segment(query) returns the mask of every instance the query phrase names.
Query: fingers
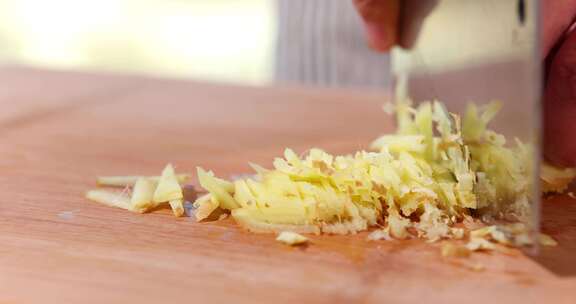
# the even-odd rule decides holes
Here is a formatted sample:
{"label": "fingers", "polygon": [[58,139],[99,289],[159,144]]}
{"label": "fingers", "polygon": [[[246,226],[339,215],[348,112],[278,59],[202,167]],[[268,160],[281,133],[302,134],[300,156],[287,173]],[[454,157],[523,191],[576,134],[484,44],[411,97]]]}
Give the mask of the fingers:
{"label": "fingers", "polygon": [[398,28],[400,8],[400,0],[354,0],[354,4],[363,20],[369,45],[374,49],[382,52],[387,51],[398,42]]}
{"label": "fingers", "polygon": [[550,61],[550,66],[544,98],[544,150],[546,158],[556,164],[566,166],[576,166],[576,32],[572,31],[560,47],[554,57]]}
{"label": "fingers", "polygon": [[403,0],[401,7],[399,27],[400,27],[398,44],[402,47],[406,49],[412,48],[417,40],[419,34],[425,19],[438,3],[438,0],[428,0],[424,1],[420,0]]}
{"label": "fingers", "polygon": [[543,25],[542,50],[545,57],[567,29],[576,15],[576,1],[572,0],[546,0],[541,2],[542,8],[542,27]]}

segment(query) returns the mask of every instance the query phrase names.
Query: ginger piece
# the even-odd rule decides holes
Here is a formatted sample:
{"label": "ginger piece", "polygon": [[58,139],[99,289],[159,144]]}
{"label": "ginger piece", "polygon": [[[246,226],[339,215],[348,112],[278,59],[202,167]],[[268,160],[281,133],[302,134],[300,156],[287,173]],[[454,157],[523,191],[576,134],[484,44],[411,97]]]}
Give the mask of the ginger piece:
{"label": "ginger piece", "polygon": [[155,192],[157,184],[150,179],[146,178],[139,178],[136,182],[133,189],[131,198],[130,200],[131,208],[139,212],[145,212],[159,205],[153,201],[154,192]]}
{"label": "ginger piece", "polygon": [[287,245],[292,246],[300,245],[305,244],[309,242],[308,238],[297,233],[289,231],[283,231],[277,236],[276,240]]}
{"label": "ginger piece", "polygon": [[168,164],[163,171],[153,196],[153,201],[158,204],[168,202],[170,205],[175,216],[181,216],[184,214],[183,201],[183,194],[182,189],[176,177],[174,169],[172,165]]}
{"label": "ginger piece", "polygon": [[[122,187],[133,186],[136,184],[137,180],[141,178],[145,178],[155,182],[159,182],[161,176],[101,176],[97,178],[97,186]],[[177,174],[176,177],[179,183],[184,184],[191,178],[191,174]]]}
{"label": "ginger piece", "polygon": [[197,222],[199,222],[207,218],[219,207],[219,202],[214,199],[210,193],[204,195],[199,197],[193,204],[196,209],[194,214]]}
{"label": "ginger piece", "polygon": [[441,255],[444,257],[469,257],[471,253],[471,250],[465,246],[457,244],[451,242],[447,242],[442,245],[441,250]]}
{"label": "ginger piece", "polygon": [[120,208],[131,211],[135,211],[131,206],[130,199],[125,192],[118,192],[106,190],[102,190],[98,189],[99,190],[90,190],[86,192],[85,197],[88,199],[108,206]]}
{"label": "ginger piece", "polygon": [[174,216],[179,217],[183,216],[184,214],[184,203],[183,199],[173,199],[175,200],[171,200],[168,202],[171,208],[174,215]]}
{"label": "ginger piece", "polygon": [[572,181],[576,176],[576,168],[557,168],[544,163],[541,167],[540,176],[542,192],[547,193],[560,193],[564,192]]}

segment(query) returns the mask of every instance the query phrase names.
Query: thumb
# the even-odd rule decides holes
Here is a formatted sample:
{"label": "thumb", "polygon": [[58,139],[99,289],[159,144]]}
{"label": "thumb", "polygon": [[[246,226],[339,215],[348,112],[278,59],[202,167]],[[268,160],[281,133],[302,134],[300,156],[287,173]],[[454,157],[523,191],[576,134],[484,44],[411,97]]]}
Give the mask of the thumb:
{"label": "thumb", "polygon": [[398,42],[398,28],[400,8],[400,0],[354,0],[354,4],[364,22],[365,30],[370,47],[378,51],[387,51]]}
{"label": "thumb", "polygon": [[576,32],[572,31],[567,37],[554,56],[550,61],[550,67],[544,95],[544,147],[545,157],[552,162],[559,165],[570,166],[576,166]]}

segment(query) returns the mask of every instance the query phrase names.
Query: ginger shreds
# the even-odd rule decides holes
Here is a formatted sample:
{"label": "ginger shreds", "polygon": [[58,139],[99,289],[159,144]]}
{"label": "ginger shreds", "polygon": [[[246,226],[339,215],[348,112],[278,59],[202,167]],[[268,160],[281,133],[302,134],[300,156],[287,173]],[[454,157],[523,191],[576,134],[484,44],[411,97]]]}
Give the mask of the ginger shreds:
{"label": "ginger shreds", "polygon": [[198,179],[201,186],[211,193],[213,197],[222,207],[226,209],[231,210],[237,207],[238,203],[234,199],[230,193],[234,190],[234,185],[231,183],[215,177],[212,172],[205,172],[202,168],[198,168]]}
{"label": "ginger shreds", "polygon": [[211,197],[213,196],[209,193],[200,197],[195,201],[193,205],[196,209],[194,214],[197,221],[201,221],[209,217],[219,206],[219,202]]}
{"label": "ginger shreds", "polygon": [[173,199],[175,200],[171,200],[168,202],[171,208],[174,215],[174,216],[179,217],[183,216],[184,214],[184,203],[183,199]]}
{"label": "ginger shreds", "polygon": [[124,192],[116,192],[105,190],[91,190],[87,191],[85,197],[88,199],[108,206],[120,208],[128,210],[133,211],[130,201],[130,197]]}
{"label": "ginger shreds", "polygon": [[301,245],[306,243],[310,240],[309,239],[297,233],[289,231],[283,231],[277,236],[276,240],[287,245],[292,246]]}
{"label": "ginger shreds", "polygon": [[182,199],[183,197],[182,189],[176,177],[174,169],[172,165],[168,164],[164,169],[161,176],[153,196],[153,200],[156,202],[167,202],[173,200]]}
{"label": "ginger shreds", "polygon": [[[160,177],[142,177],[134,176],[104,177],[98,178],[98,183],[112,186],[127,185],[125,189],[129,190],[132,186],[131,196],[124,192],[120,193],[113,192],[106,190],[91,190],[87,192],[86,198],[107,205],[122,208],[131,211],[141,213],[148,212],[161,205],[169,205],[176,217],[184,215],[184,193],[180,183],[186,180],[191,175],[187,174],[176,175],[172,165],[168,164],[164,169]],[[186,192],[195,197],[195,192],[192,188],[188,187]]]}
{"label": "ginger shreds", "polygon": [[554,167],[548,164],[543,164],[541,167],[540,178],[541,182],[542,192],[546,193],[553,192],[560,193],[565,191],[570,183],[576,176],[576,170],[573,168],[563,168],[563,169]]}
{"label": "ginger shreds", "polygon": [[133,209],[143,212],[157,205],[153,201],[153,196],[158,184],[150,179],[144,178],[139,178],[136,182],[133,189],[130,203]]}
{"label": "ginger shreds", "polygon": [[[238,179],[231,183],[215,177],[213,173],[198,168],[199,183],[210,193],[212,201],[202,200],[209,210],[216,205],[231,212],[233,218],[241,225],[251,230],[273,232],[284,227],[300,227],[307,231],[343,234],[360,232],[376,225],[384,225],[383,231],[393,238],[403,239],[415,236],[434,241],[448,238],[459,239],[464,238],[464,229],[452,227],[472,214],[478,216],[499,217],[512,214],[517,218],[529,217],[530,159],[532,151],[518,140],[507,143],[503,136],[488,129],[487,124],[496,114],[500,106],[497,102],[482,106],[470,106],[463,118],[448,112],[440,102],[425,102],[414,108],[408,103],[396,104],[399,132],[381,137],[372,143],[373,152],[360,151],[352,155],[335,156],[318,149],[311,149],[303,158],[290,149],[285,150],[284,157],[273,160],[273,170],[254,165],[256,176]],[[489,246],[480,244],[479,248]]]}
{"label": "ginger shreds", "polygon": [[172,165],[168,164],[163,171],[157,187],[153,195],[153,199],[154,203],[159,204],[167,202],[170,206],[175,216],[178,217],[182,216],[184,213],[183,199],[184,197],[182,188],[179,183]]}
{"label": "ginger shreds", "polygon": [[[160,181],[160,176],[103,176],[97,178],[97,185],[101,186],[118,187],[125,187],[130,186],[130,187],[135,185],[138,179],[144,178],[156,182]],[[191,176],[190,174],[179,174],[175,176],[180,184],[184,184],[190,180]]]}
{"label": "ginger shreds", "polygon": [[[488,128],[488,124],[501,107],[498,102],[480,106],[470,105],[462,117],[447,111],[440,102],[422,102],[415,108],[408,102],[386,106],[387,111],[396,110],[398,129],[395,134],[387,134],[375,140],[371,145],[372,151],[359,151],[350,155],[332,155],[320,149],[312,148],[304,155],[299,155],[290,149],[286,149],[283,156],[273,160],[271,170],[250,163],[256,174],[236,176],[233,182],[216,177],[213,172],[197,167],[198,182],[208,193],[197,198],[194,203],[196,221],[215,218],[224,219],[229,213],[239,225],[253,232],[282,232],[279,239],[288,243],[299,240],[297,233],[354,234],[376,226],[380,228],[368,236],[369,240],[421,238],[433,242],[445,239],[463,239],[466,235],[464,227],[471,231],[469,241],[465,246],[443,245],[443,254],[461,256],[471,251],[495,249],[495,244],[510,246],[530,245],[534,243],[528,228],[521,223],[483,227],[486,223],[498,220],[521,221],[531,217],[532,149],[517,139],[510,140]],[[184,192],[181,185],[188,175],[177,175],[171,165],[167,165],[160,177],[139,177],[135,176],[98,178],[98,183],[112,186],[125,185],[133,186],[132,197],[106,192],[88,192],[87,197],[105,204],[143,213],[163,204],[169,204],[175,216],[184,215]],[[544,191],[563,191],[576,174],[574,169],[558,169],[543,165],[541,177]],[[549,237],[541,236],[539,242],[552,245],[556,242]]]}
{"label": "ginger shreds", "polygon": [[371,241],[384,240],[391,240],[393,239],[390,235],[388,231],[384,229],[379,229],[372,232],[367,236],[367,240]]}
{"label": "ginger shreds", "polygon": [[441,255],[444,257],[469,257],[471,253],[470,249],[463,245],[453,243],[451,242],[447,242],[449,243],[444,243],[441,248]]}
{"label": "ginger shreds", "polygon": [[478,237],[474,237],[470,239],[470,241],[466,244],[466,248],[471,251],[491,250],[495,250],[496,248],[495,244],[492,242],[483,238]]}
{"label": "ginger shreds", "polygon": [[540,233],[539,236],[539,241],[540,245],[545,246],[551,246],[553,247],[558,245],[558,242],[550,236],[546,234],[542,233]]}
{"label": "ginger shreds", "polygon": [[[470,250],[490,250],[495,249],[495,246],[486,243],[499,244],[507,246],[518,246],[531,245],[533,242],[533,238],[529,236],[530,230],[522,223],[511,223],[513,224],[496,225],[488,226],[473,230],[470,233],[470,241],[467,245]],[[539,232],[538,237],[539,244],[545,246],[556,246],[557,242],[550,236]]]}

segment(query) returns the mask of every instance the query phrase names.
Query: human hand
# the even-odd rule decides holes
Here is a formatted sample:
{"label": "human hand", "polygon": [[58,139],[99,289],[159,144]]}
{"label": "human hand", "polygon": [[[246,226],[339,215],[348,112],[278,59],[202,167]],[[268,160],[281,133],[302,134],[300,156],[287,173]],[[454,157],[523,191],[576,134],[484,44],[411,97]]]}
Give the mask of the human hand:
{"label": "human hand", "polygon": [[428,14],[437,4],[438,0],[352,0],[364,22],[365,30],[368,42],[371,48],[380,52],[385,52],[390,50],[393,46],[398,45],[405,48],[410,48],[415,41],[423,21]]}
{"label": "human hand", "polygon": [[543,24],[542,51],[545,56],[546,70],[544,96],[544,154],[547,159],[554,164],[572,167],[576,166],[576,31],[569,31],[576,15],[576,1],[570,0],[548,0],[543,2],[542,15]]}
{"label": "human hand", "polygon": [[[576,167],[576,31],[569,31],[576,17],[576,0],[543,0],[542,5],[542,52],[546,65],[546,73],[544,95],[544,156],[553,164]],[[382,52],[387,51],[395,45],[409,47],[416,36],[424,18],[438,1],[404,0],[354,0],[355,5],[365,24],[367,38],[370,46],[374,49]]]}

